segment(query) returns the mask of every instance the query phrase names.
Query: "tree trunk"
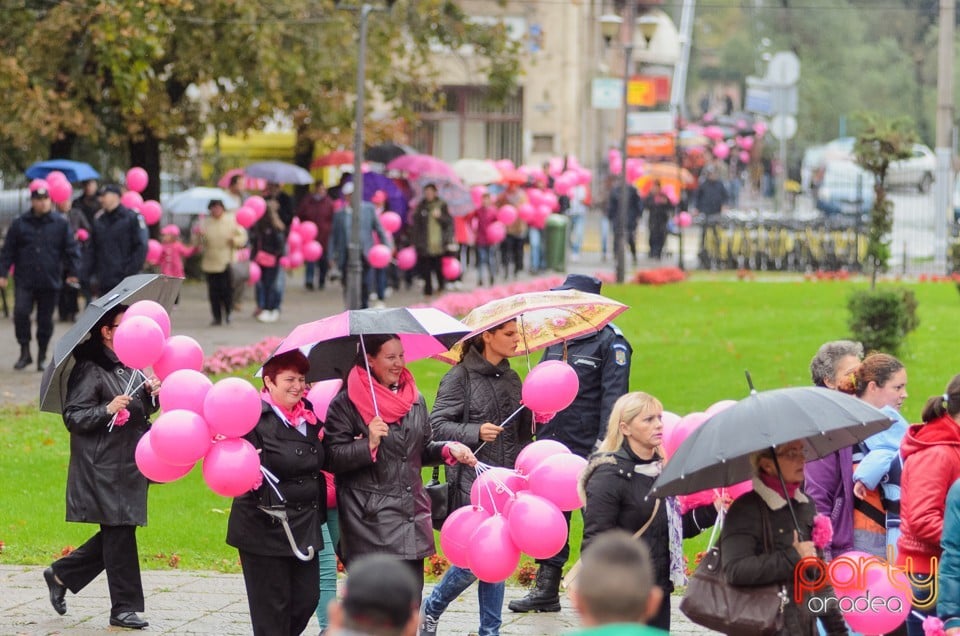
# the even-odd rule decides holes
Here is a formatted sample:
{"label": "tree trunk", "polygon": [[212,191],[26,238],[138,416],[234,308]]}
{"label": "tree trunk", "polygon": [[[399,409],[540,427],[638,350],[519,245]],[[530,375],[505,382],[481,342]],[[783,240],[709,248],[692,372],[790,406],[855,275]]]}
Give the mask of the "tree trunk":
{"label": "tree trunk", "polygon": [[49,156],[50,159],[69,159],[76,139],[74,134],[69,133],[63,135],[63,137],[50,143]]}
{"label": "tree trunk", "polygon": [[[148,176],[148,183],[146,188],[141,194],[144,200],[160,200],[161,185],[160,180],[161,166],[159,141],[153,134],[148,128],[140,140],[130,140],[130,167],[138,166],[146,169]],[[159,238],[159,223],[149,227],[151,238]]]}
{"label": "tree trunk", "polygon": [[[305,135],[307,129],[304,125],[297,128],[297,136],[295,144],[294,163],[299,166],[309,171],[315,148],[315,142]],[[298,206],[300,201],[309,191],[311,187],[298,185],[294,189],[294,197],[295,205]]]}

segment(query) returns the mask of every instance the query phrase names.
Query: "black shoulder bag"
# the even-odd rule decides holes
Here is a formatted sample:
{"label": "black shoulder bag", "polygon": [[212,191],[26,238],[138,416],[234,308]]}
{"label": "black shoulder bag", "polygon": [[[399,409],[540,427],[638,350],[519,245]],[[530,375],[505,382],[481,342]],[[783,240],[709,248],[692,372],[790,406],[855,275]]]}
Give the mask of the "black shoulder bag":
{"label": "black shoulder bag", "polygon": [[[449,467],[444,469],[448,479],[444,482],[439,482],[440,467],[434,465],[430,481],[424,486],[431,501],[431,516],[433,528],[439,531],[449,514],[459,506],[459,479],[449,481]],[[464,422],[469,424],[469,411],[471,395],[469,373],[468,371],[466,385],[464,393],[465,398],[464,405]],[[456,474],[459,478],[459,470]]]}

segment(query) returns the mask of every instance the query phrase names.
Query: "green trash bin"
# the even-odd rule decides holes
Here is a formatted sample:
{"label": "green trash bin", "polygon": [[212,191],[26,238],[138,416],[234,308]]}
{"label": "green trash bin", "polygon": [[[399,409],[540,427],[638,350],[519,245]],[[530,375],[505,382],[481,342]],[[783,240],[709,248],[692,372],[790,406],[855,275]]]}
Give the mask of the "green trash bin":
{"label": "green trash bin", "polygon": [[566,272],[566,251],[568,240],[568,218],[562,214],[550,214],[545,223],[545,260],[547,268],[559,272]]}

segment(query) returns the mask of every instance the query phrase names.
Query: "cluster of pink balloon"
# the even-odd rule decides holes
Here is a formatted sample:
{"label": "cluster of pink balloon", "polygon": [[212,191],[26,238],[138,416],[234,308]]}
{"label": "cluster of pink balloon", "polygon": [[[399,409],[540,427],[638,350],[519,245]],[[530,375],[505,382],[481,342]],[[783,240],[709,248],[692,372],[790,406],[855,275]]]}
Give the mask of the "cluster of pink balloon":
{"label": "cluster of pink balloon", "polygon": [[862,634],[886,634],[902,625],[910,613],[912,597],[910,582],[904,571],[892,566],[886,561],[868,553],[854,550],[840,554],[825,568],[828,579],[834,590],[835,601],[851,629]]}
{"label": "cluster of pink balloon", "polygon": [[567,527],[563,512],[579,508],[582,504],[577,493],[578,480],[587,463],[584,459],[572,454],[564,445],[552,440],[540,440],[529,445],[518,455],[514,471],[507,468],[489,468],[480,472],[471,489],[471,505],[459,508],[447,518],[440,531],[440,544],[445,556],[452,564],[469,569],[481,580],[488,582],[503,582],[516,570],[523,552],[537,558],[549,558],[558,552],[567,540]]}
{"label": "cluster of pink balloon", "polygon": [[66,177],[61,171],[50,171],[43,179],[35,179],[31,181],[29,189],[32,192],[40,188],[46,189],[52,202],[58,204],[67,202],[71,199],[73,192],[72,186]]}
{"label": "cluster of pink balloon", "polygon": [[139,212],[147,225],[155,225],[161,220],[162,212],[161,204],[155,200],[144,200],[141,193],[145,190],[149,182],[147,171],[140,167],[131,167],[126,174],[126,185],[128,189],[121,196],[121,202],[124,206],[135,210]]}
{"label": "cluster of pink balloon", "polygon": [[314,262],[320,259],[323,253],[323,246],[317,239],[319,229],[313,221],[302,221],[297,217],[292,222],[287,241],[287,254],[280,258],[280,265],[288,270],[296,269],[306,262]]}
{"label": "cluster of pink balloon", "polygon": [[[662,445],[668,462],[689,435],[713,415],[737,403],[733,400],[721,400],[710,406],[706,411],[690,413],[682,417],[669,411],[664,411],[662,418],[663,426],[663,434]],[[678,497],[683,512],[700,506],[712,504],[717,497],[727,496],[734,499],[753,489],[750,481],[744,481],[719,490],[712,489]]]}

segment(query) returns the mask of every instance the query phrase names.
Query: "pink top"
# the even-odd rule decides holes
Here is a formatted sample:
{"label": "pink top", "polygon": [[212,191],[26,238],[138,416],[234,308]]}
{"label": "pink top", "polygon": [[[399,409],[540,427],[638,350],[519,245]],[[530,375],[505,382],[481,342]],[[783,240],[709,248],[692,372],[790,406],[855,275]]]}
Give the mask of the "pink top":
{"label": "pink top", "polygon": [[197,247],[188,247],[178,241],[174,241],[169,243],[162,243],[162,250],[159,262],[160,273],[166,276],[184,278],[184,268],[183,259],[190,256],[196,251]]}

